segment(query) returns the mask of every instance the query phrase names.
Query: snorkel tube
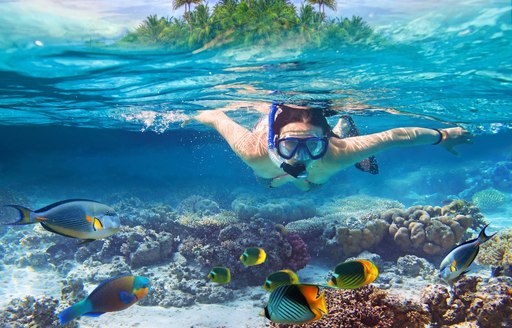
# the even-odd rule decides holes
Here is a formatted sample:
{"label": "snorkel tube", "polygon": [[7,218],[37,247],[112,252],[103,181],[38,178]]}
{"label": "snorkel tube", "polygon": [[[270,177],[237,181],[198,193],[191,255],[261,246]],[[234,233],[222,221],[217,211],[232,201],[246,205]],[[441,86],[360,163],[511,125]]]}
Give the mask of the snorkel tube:
{"label": "snorkel tube", "polygon": [[278,109],[277,106],[283,104],[274,100],[271,105],[269,114],[268,115],[268,152],[270,158],[276,166],[284,170],[288,174],[296,178],[306,178],[307,176],[306,166],[302,163],[300,163],[293,165],[287,163],[281,159],[277,152],[275,145],[275,134],[273,130],[273,126]]}

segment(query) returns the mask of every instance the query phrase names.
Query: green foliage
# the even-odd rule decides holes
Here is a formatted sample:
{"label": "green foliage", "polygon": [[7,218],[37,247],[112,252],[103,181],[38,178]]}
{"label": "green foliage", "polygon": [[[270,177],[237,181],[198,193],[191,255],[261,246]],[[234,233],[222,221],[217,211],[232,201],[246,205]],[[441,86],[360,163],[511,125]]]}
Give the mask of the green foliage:
{"label": "green foliage", "polygon": [[[226,44],[235,46],[242,45],[258,45],[273,46],[282,44],[290,39],[295,47],[339,46],[348,43],[359,43],[371,41],[375,36],[372,29],[363,21],[361,17],[341,18],[326,20],[323,12],[317,12],[311,4],[302,4],[298,10],[289,0],[221,0],[211,10],[206,4],[200,4],[190,11],[190,4],[196,3],[200,0],[175,0],[172,5],[176,8],[184,6],[189,8],[182,19],[170,18],[158,18],[156,14],[150,16],[134,31],[120,41],[124,44],[134,44],[148,46],[159,46],[167,48],[202,51],[211,48],[217,48]],[[334,0],[308,1],[321,7],[335,8]]]}

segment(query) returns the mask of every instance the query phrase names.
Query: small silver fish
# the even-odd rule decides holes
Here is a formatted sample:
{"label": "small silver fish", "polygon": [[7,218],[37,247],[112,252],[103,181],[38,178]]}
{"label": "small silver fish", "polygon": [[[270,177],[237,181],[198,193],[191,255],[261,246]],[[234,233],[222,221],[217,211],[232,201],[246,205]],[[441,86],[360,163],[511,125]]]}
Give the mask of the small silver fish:
{"label": "small silver fish", "polygon": [[479,245],[480,245],[491,238],[496,234],[489,235],[484,234],[488,224],[481,230],[477,238],[467,241],[453,248],[443,260],[440,266],[441,278],[450,284],[456,280],[459,277],[469,271],[468,268],[472,263],[476,257],[479,251]]}
{"label": "small silver fish", "polygon": [[5,205],[5,206],[14,208],[19,211],[20,216],[19,220],[8,224],[11,225],[22,225],[40,223],[47,230],[64,236],[81,239],[88,241],[105,238],[113,234],[119,230],[120,226],[120,221],[118,215],[111,207],[95,201],[80,199],[72,199],[58,202],[47,206],[35,211],[19,205]]}

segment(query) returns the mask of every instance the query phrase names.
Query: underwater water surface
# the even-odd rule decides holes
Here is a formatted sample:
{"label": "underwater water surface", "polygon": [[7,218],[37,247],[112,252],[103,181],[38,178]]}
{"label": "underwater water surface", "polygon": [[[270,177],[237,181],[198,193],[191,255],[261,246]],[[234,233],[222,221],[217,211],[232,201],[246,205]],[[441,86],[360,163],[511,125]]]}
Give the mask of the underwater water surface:
{"label": "underwater water surface", "polygon": [[[445,206],[455,199],[475,203],[493,232],[512,229],[512,29],[510,1],[474,1],[404,17],[396,21],[384,19],[372,26],[382,41],[315,48],[295,47],[293,39],[273,47],[261,45],[222,47],[196,53],[158,49],[128,49],[111,44],[99,46],[82,37],[60,38],[54,34],[27,35],[20,25],[4,17],[0,57],[0,204],[19,204],[34,210],[64,199],[94,199],[113,206],[120,216],[124,230],[106,240],[81,245],[75,240],[47,232],[39,226],[0,226],[0,292],[6,296],[0,304],[3,309],[13,299],[33,295],[39,303],[57,312],[83,297],[106,278],[126,273],[148,276],[154,284],[145,301],[126,311],[80,320],[81,327],[99,327],[115,320],[123,327],[189,326],[200,327],[265,327],[269,322],[259,314],[269,297],[260,286],[270,272],[295,266],[302,281],[325,282],[335,264],[355,255],[339,237],[344,226],[350,229],[366,224],[363,217],[396,207]],[[472,144],[458,146],[459,156],[432,145],[393,149],[376,155],[381,173],[373,176],[350,167],[336,174],[326,185],[306,193],[289,186],[271,189],[260,182],[214,130],[190,119],[201,110],[211,110],[234,104],[238,108],[227,115],[250,130],[262,116],[250,106],[273,101],[310,103],[352,116],[362,135],[405,126],[440,128],[459,126],[473,134]],[[420,286],[439,283],[434,274],[405,273],[396,260],[410,254],[385,236],[383,241],[358,250],[379,255],[382,275],[375,285],[391,293],[418,294],[406,289],[412,280]],[[237,267],[242,246],[265,241],[270,255],[265,268]],[[219,286],[207,280],[208,268],[215,265],[233,265],[233,284]],[[300,236],[308,251],[292,262],[284,249],[296,250],[286,234],[276,236],[276,224]],[[433,254],[411,251],[437,269],[447,251]],[[482,260],[473,276],[491,277],[491,267]],[[1,208],[0,223],[9,223],[17,216],[14,210]],[[476,223],[458,242],[479,235]],[[39,325],[51,326],[54,322],[38,314]],[[305,233],[293,221],[311,225]],[[336,115],[328,118],[330,125],[336,124]],[[26,302],[16,306],[31,308]]]}

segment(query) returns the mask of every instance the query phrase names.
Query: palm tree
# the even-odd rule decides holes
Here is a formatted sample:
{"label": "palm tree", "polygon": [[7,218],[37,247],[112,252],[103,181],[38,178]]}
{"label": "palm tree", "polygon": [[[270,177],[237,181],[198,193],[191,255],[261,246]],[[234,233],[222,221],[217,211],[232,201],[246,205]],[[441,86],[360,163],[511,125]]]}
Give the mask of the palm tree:
{"label": "palm tree", "polygon": [[325,15],[325,6],[326,6],[332,10],[335,11],[336,9],[336,1],[334,0],[307,0],[307,2],[313,5],[318,4],[319,8],[319,12]]}
{"label": "palm tree", "polygon": [[158,18],[157,15],[149,15],[137,29],[137,32],[144,38],[148,41],[153,43],[158,41],[162,38],[162,33],[165,29],[167,25],[167,22],[165,18]]}
{"label": "palm tree", "polygon": [[[198,4],[202,3],[202,0],[173,0],[173,10],[176,10],[184,6],[185,6],[185,9],[184,16],[187,17],[189,12],[190,12],[190,8],[191,4]],[[188,6],[188,10],[187,12],[187,8]]]}

